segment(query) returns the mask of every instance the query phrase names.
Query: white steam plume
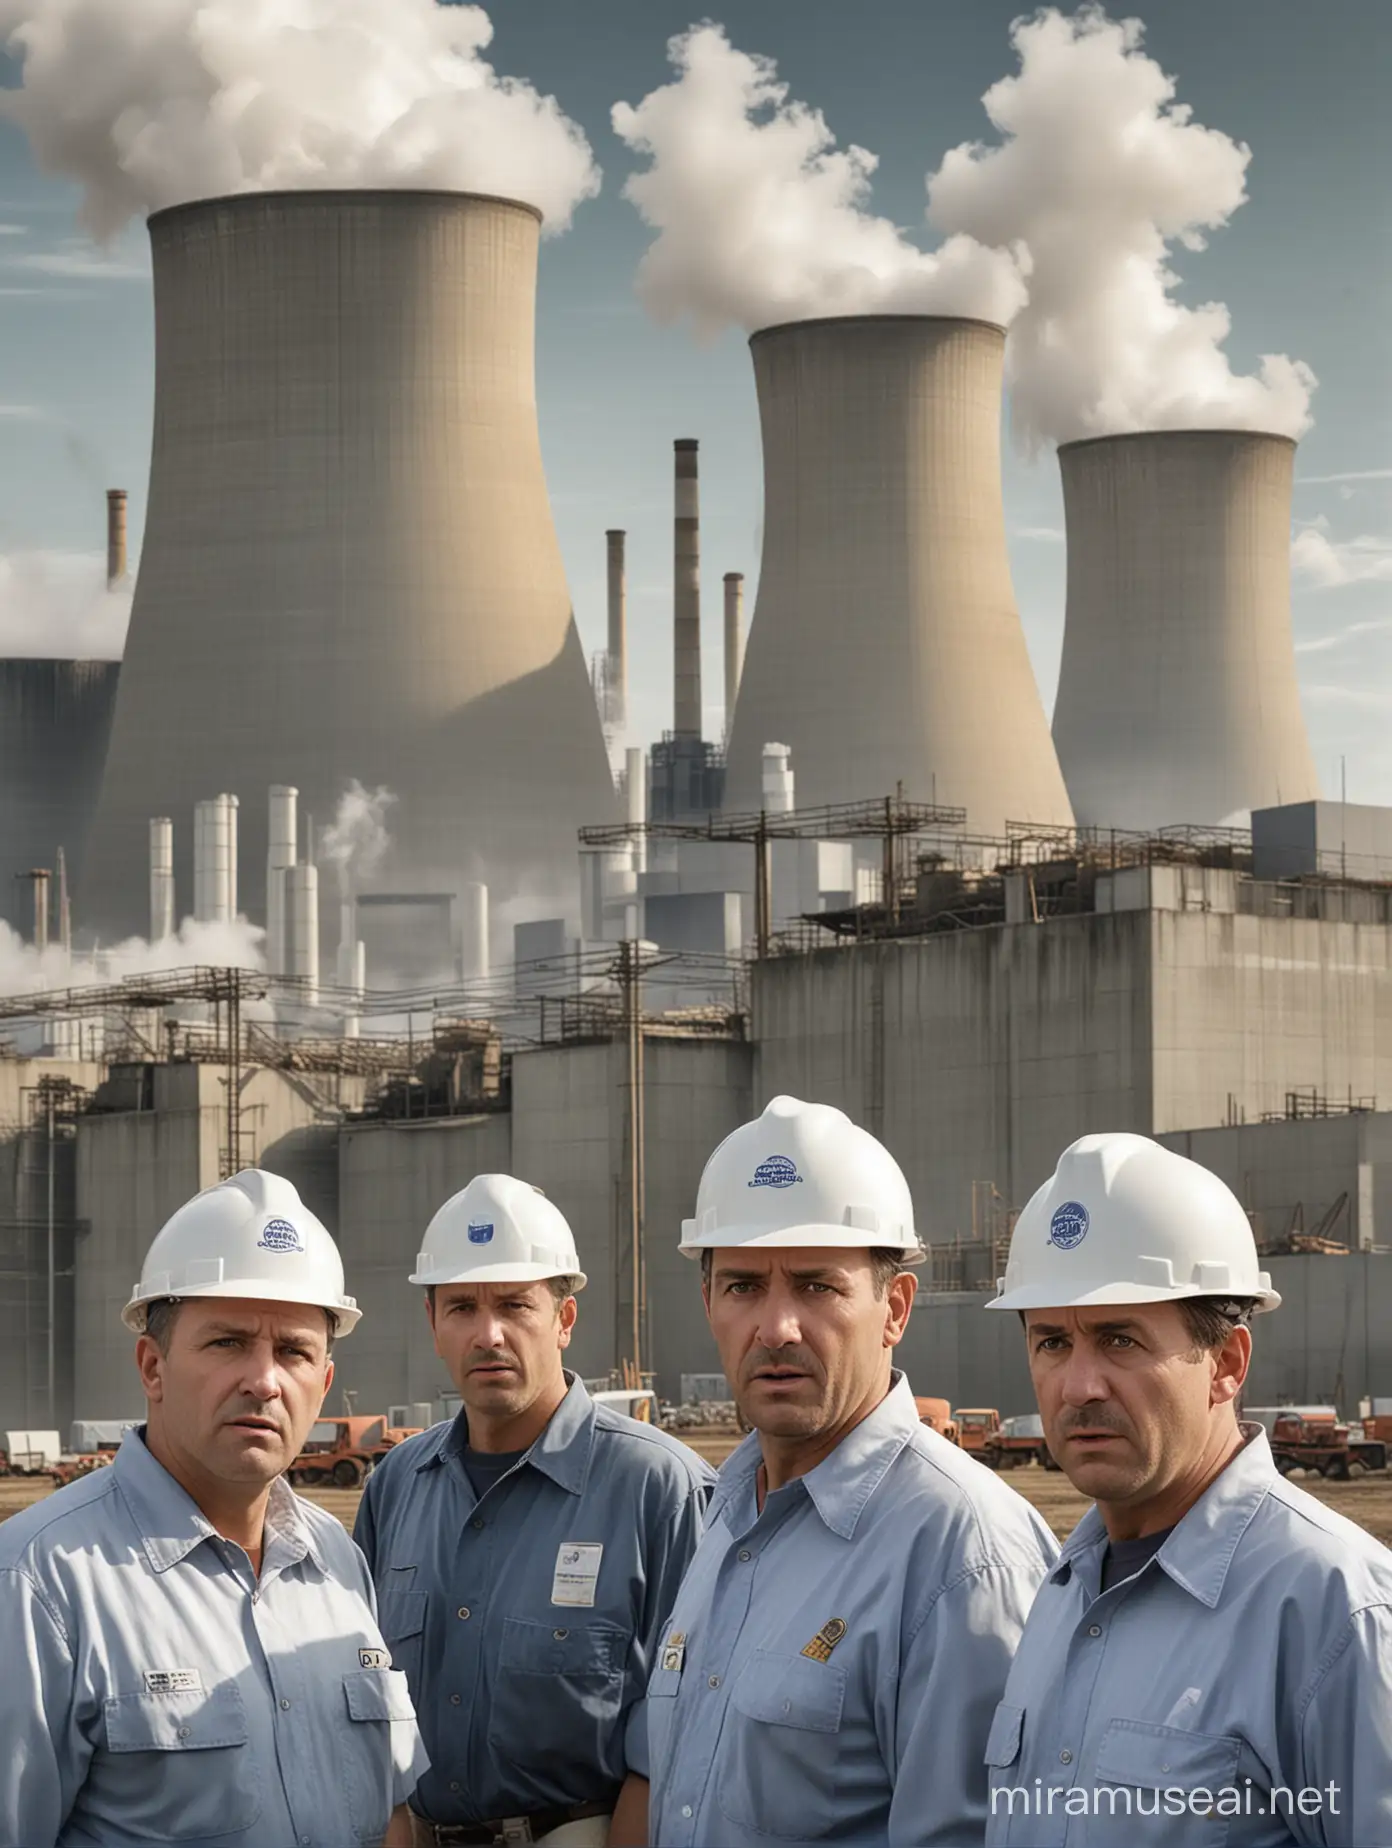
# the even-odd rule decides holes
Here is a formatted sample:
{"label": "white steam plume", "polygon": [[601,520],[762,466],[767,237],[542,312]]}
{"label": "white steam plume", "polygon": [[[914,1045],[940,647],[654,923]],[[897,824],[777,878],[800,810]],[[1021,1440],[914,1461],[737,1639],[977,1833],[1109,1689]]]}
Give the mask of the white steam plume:
{"label": "white steam plume", "polygon": [[1231,326],[1227,308],[1218,302],[1191,309],[1174,302],[1168,250],[1175,243],[1196,252],[1244,201],[1249,148],[1192,121],[1190,108],[1174,102],[1175,82],[1143,51],[1140,21],[1115,22],[1093,7],[1068,19],[1052,8],[1013,25],[1012,38],[1021,69],[988,89],[982,102],[1001,139],[1000,146],[964,145],[950,152],[929,182],[929,220],[945,231],[969,234],[989,244],[1024,245],[1030,256],[1029,303],[1012,324],[1009,360],[1014,428],[1027,445],[1146,429],[1189,427],[1250,428],[1298,436],[1307,428],[1314,375],[1306,365],[1282,355],[1264,356],[1257,377],[1235,375],[1222,348]]}
{"label": "white steam plume", "polygon": [[379,867],[390,844],[385,818],[387,810],[397,799],[385,786],[370,792],[354,777],[339,801],[333,822],[320,832],[320,856],[337,867],[341,894],[347,896],[359,882],[372,876]]}
{"label": "white steam plume", "polygon": [[667,50],[678,77],[634,106],[620,102],[612,111],[613,128],[629,147],[650,157],[648,170],[630,177],[623,191],[658,234],[639,267],[638,291],[655,318],[670,322],[689,317],[699,335],[712,336],[732,322],[750,330],[789,320],[822,316],[903,312],[961,314],[1007,322],[1024,297],[1016,260],[1004,249],[986,249],[970,236],[953,236],[931,255],[915,247],[895,225],[867,209],[876,156],[854,145],[840,151],[820,111],[789,98],[772,60],[734,49],[720,26],[708,22],[672,39]]}
{"label": "white steam plume", "polygon": [[193,199],[258,190],[397,186],[481,191],[522,198],[540,208],[551,231],[565,228],[577,203],[597,192],[600,178],[584,135],[556,104],[523,81],[498,75],[480,54],[492,37],[491,21],[480,6],[437,5],[435,0],[0,0],[0,44],[22,61],[23,87],[0,96],[0,114],[22,127],[42,168],[74,178],[84,189],[83,221],[97,236],[109,237],[132,216]]}
{"label": "white steam plume", "polygon": [[264,965],[264,931],[241,918],[233,922],[199,922],[187,917],[175,934],[156,943],[133,937],[92,956],[71,954],[51,942],[42,953],[0,920],[0,993],[9,996],[116,982],[131,976],[156,974],[192,967],[237,967],[259,971]]}
{"label": "white steam plume", "polygon": [[105,555],[17,552],[0,556],[0,658],[14,657],[89,660],[118,660],[122,654],[131,605],[131,586],[106,589]]}

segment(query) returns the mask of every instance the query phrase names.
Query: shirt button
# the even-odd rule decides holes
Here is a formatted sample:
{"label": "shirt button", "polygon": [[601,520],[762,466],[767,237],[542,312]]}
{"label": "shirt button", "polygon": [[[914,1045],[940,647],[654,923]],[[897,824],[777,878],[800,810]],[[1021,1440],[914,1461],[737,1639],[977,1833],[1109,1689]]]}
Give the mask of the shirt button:
{"label": "shirt button", "polygon": [[475,1530],[482,1530],[485,1526],[485,1521],[481,1518],[476,1518],[471,1521],[471,1527]]}
{"label": "shirt button", "polygon": [[177,1736],[180,1738],[186,1738],[191,1736],[191,1728],[186,1726],[182,1726],[177,1729]]}
{"label": "shirt button", "polygon": [[1088,1631],[1089,1636],[1095,1638],[1101,1635],[1101,1627],[1097,1625],[1091,1625]]}
{"label": "shirt button", "polygon": [[752,1552],[748,1549],[741,1549],[738,1554],[738,1559],[742,1562],[748,1562],[752,1557]]}
{"label": "shirt button", "polygon": [[450,1703],[456,1706],[461,1705],[461,1696],[456,1693],[450,1695]]}
{"label": "shirt button", "polygon": [[470,1608],[466,1606],[462,1606],[458,1608],[457,1615],[460,1620],[468,1620],[471,1614]]}
{"label": "shirt button", "polygon": [[692,1817],[693,1811],[691,1805],[685,1805],[682,1809],[682,1814],[683,1818],[688,1819]]}
{"label": "shirt button", "polygon": [[1073,1757],[1073,1753],[1066,1749],[1060,1752],[1060,1762],[1067,1764],[1071,1764]]}
{"label": "shirt button", "polygon": [[721,1684],[721,1677],[717,1675],[712,1675],[708,1681],[709,1688],[718,1689]]}
{"label": "shirt button", "polygon": [[279,1703],[282,1710],[287,1711],[291,1708],[291,1701],[287,1698],[282,1698]]}
{"label": "shirt button", "polygon": [[449,1787],[452,1793],[458,1793],[462,1786],[457,1782],[452,1782]]}
{"label": "shirt button", "polygon": [[568,1630],[564,1628],[553,1629],[553,1639],[559,1641],[565,1640],[568,1636]]}

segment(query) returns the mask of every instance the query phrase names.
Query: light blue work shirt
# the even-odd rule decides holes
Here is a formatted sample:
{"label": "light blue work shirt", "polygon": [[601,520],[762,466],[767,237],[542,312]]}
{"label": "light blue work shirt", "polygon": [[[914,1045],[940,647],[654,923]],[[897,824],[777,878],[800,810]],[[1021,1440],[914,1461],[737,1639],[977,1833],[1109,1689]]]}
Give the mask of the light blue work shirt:
{"label": "light blue work shirt", "polygon": [[747,1844],[825,1841],[960,1848],[983,1838],[988,1786],[981,1755],[1031,1601],[1058,1553],[1051,1534],[1022,1496],[920,1422],[909,1386],[898,1374],[887,1397],[814,1469],[756,1502],[759,1438],[750,1436],[723,1466],[702,1542],[667,1624],[657,1664],[629,1727],[630,1768],[651,1778],[649,1840],[658,1848],[740,1848]]}
{"label": "light blue work shirt", "polygon": [[1363,1531],[1278,1475],[1264,1431],[1248,1424],[1248,1441],[1137,1575],[1098,1595],[1107,1535],[1095,1507],[1083,1516],[1035,1605],[988,1742],[992,1787],[991,1845],[1050,1848],[1287,1848],[1291,1842],[1377,1848],[1392,1844],[1392,1555]]}
{"label": "light blue work shirt", "polygon": [[281,1479],[272,1484],[259,1579],[243,1549],[220,1536],[132,1430],[111,1463],[0,1525],[0,1848],[121,1847],[166,1840],[210,1848],[332,1848],[380,1842],[393,1807],[405,1800],[426,1763],[403,1674],[388,1668],[365,1563],[339,1522],[297,1497]]}
{"label": "light blue work shirt", "polygon": [[568,1375],[568,1394],[528,1453],[479,1499],[465,1469],[466,1413],[394,1448],[368,1479],[355,1532],[376,1579],[383,1630],[397,1664],[406,1670],[432,1763],[411,1804],[436,1823],[469,1823],[614,1798],[624,1776],[624,1724],[646,1681],[663,1621],[698,1539],[714,1473],[695,1453],[664,1433],[593,1402],[580,1380]]}

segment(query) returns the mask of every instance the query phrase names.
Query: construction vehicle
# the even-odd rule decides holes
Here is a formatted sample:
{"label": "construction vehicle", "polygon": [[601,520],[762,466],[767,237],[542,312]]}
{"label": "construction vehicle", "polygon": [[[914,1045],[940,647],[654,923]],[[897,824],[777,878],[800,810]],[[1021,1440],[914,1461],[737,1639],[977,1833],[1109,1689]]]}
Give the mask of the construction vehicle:
{"label": "construction vehicle", "polygon": [[381,1456],[411,1436],[418,1435],[420,1427],[393,1427],[380,1414],[320,1418],[311,1428],[301,1452],[287,1473],[292,1487],[329,1486],[350,1490],[360,1488]]}
{"label": "construction vehicle", "polygon": [[996,1408],[956,1408],[952,1415],[959,1427],[959,1442],[962,1449],[984,1461],[983,1454],[1000,1428],[1000,1415]]}
{"label": "construction vehicle", "polygon": [[1388,1443],[1363,1431],[1354,1436],[1348,1425],[1321,1409],[1317,1414],[1293,1408],[1283,1409],[1275,1419],[1269,1436],[1275,1465],[1283,1475],[1296,1468],[1316,1471],[1330,1479],[1347,1480],[1355,1463],[1365,1470],[1382,1470],[1387,1467]]}
{"label": "construction vehicle", "polygon": [[949,1401],[940,1398],[915,1396],[915,1405],[920,1421],[928,1426],[954,1445],[960,1444],[960,1433],[958,1423],[953,1417]]}
{"label": "construction vehicle", "polygon": [[1037,1414],[1028,1414],[1002,1420],[998,1429],[989,1439],[980,1459],[993,1469],[1001,1470],[1038,1463],[1046,1468],[1057,1468],[1045,1440],[1041,1417]]}

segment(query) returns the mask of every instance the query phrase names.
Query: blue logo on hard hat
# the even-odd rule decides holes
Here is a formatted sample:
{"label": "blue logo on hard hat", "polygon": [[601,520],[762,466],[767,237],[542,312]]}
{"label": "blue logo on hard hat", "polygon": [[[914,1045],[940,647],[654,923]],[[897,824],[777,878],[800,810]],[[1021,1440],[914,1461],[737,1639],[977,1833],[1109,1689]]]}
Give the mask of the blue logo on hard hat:
{"label": "blue logo on hard hat", "polygon": [[1087,1208],[1079,1202],[1069,1201],[1059,1206],[1051,1219],[1048,1242],[1057,1248],[1066,1251],[1076,1248],[1088,1233],[1090,1218]]}
{"label": "blue logo on hard hat", "polygon": [[765,1187],[781,1189],[800,1182],[802,1178],[798,1173],[794,1162],[783,1156],[773,1156],[760,1163],[757,1168],[753,1179],[747,1185],[752,1188]]}
{"label": "blue logo on hard hat", "polygon": [[490,1243],[494,1236],[495,1227],[493,1223],[471,1223],[468,1227],[468,1239],[470,1243],[480,1245]]}
{"label": "blue logo on hard hat", "polygon": [[283,1219],[274,1219],[267,1222],[258,1243],[259,1248],[282,1253],[302,1252],[304,1247],[297,1229],[289,1222]]}

